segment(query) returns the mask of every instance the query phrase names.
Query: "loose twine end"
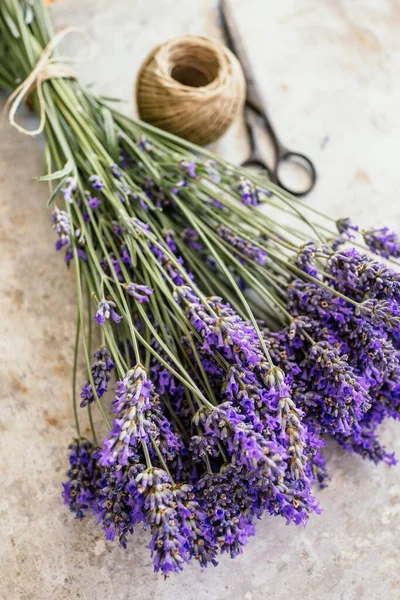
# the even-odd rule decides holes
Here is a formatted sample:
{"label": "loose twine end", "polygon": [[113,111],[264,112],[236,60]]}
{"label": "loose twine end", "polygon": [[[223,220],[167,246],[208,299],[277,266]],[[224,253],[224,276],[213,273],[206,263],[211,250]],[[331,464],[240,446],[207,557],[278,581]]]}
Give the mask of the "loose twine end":
{"label": "loose twine end", "polygon": [[[68,27],[57,34],[47,45],[41,54],[37,63],[32,71],[27,77],[12,93],[7,100],[0,114],[0,128],[8,112],[9,123],[20,132],[29,136],[36,136],[43,132],[46,120],[46,104],[42,86],[45,81],[56,78],[60,78],[77,79],[76,75],[67,63],[80,63],[89,61],[94,55],[94,50],[93,41],[84,30],[78,27]],[[73,57],[69,56],[61,57],[52,57],[53,52],[63,39],[73,33],[78,34],[88,42],[89,50],[88,54],[83,57]],[[37,91],[38,102],[39,106],[39,124],[37,128],[33,130],[28,130],[16,122],[16,115],[23,101],[29,105],[32,95],[35,90]]]}

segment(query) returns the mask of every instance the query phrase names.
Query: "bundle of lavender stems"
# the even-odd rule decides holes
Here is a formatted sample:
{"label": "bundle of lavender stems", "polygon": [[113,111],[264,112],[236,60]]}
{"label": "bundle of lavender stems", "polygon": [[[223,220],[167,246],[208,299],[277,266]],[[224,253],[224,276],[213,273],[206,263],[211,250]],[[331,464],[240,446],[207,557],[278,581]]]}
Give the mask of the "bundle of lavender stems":
{"label": "bundle of lavender stems", "polygon": [[[312,513],[322,511],[313,493],[329,479],[322,449],[330,437],[346,450],[377,463],[395,464],[395,457],[379,443],[377,428],[386,417],[399,418],[400,278],[395,261],[400,255],[400,238],[386,228],[360,231],[348,218],[333,221],[268,182],[199,147],[123,115],[76,80],[59,78],[43,82],[47,175],[41,178],[53,183],[51,220],[57,236],[56,247],[76,276],[78,314],[73,395],[76,435],[69,448],[69,467],[63,493],[65,503],[79,519],[93,513],[108,540],[116,540],[125,548],[135,528],[146,528],[155,570],[165,574],[180,570],[193,558],[203,567],[217,562],[220,552],[235,557],[255,532],[255,523],[266,513],[284,518],[287,523],[305,524]],[[39,0],[3,0],[0,6],[0,86],[12,91],[30,74],[53,35],[48,13]],[[87,378],[77,399],[75,387],[78,346],[86,360]],[[90,440],[81,435],[82,411],[88,411],[92,430]],[[100,410],[105,427],[96,432],[91,411]],[[37,92],[33,93],[33,106],[38,110]]]}

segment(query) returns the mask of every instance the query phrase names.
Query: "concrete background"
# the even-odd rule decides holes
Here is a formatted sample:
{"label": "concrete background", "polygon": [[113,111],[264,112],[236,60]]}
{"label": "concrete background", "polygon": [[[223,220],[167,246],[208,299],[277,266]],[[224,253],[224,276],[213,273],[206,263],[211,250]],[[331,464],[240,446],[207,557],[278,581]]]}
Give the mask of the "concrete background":
{"label": "concrete background", "polygon": [[[376,467],[331,446],[328,451],[332,480],[327,490],[318,494],[325,513],[312,519],[306,529],[286,528],[282,519],[264,518],[244,554],[234,561],[223,557],[218,568],[201,571],[196,565],[166,581],[154,574],[142,534],[138,531],[127,552],[105,541],[91,518],[80,523],[61,505],[60,490],[67,463],[67,446],[73,435],[70,389],[74,328],[76,314],[73,277],[53,250],[54,239],[45,205],[48,190],[30,180],[42,170],[41,144],[6,127],[0,131],[0,357],[0,459],[1,481],[0,506],[0,599],[5,600],[134,600],[257,600],[269,598],[276,600],[395,600],[400,598],[400,491],[399,468]],[[400,230],[400,208],[398,192],[400,121],[400,37],[400,3],[396,0],[232,0],[233,6],[248,46],[249,53],[275,123],[285,143],[313,157],[319,173],[318,185],[308,201],[334,216],[350,216],[362,224],[388,224]],[[57,25],[83,24],[99,47],[96,59],[78,68],[83,80],[95,83],[95,90],[127,100],[123,110],[132,112],[132,85],[139,65],[154,45],[182,32],[219,36],[214,0],[67,0],[53,9]],[[245,157],[243,128],[239,122],[215,148],[235,161]],[[392,422],[382,428],[382,438],[400,454],[400,426]]]}

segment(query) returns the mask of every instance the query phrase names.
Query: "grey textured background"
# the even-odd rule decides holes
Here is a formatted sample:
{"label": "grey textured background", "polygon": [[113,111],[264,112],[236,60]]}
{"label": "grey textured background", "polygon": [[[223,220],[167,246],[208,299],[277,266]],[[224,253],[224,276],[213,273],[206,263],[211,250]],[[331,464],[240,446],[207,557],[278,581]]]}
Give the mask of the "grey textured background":
{"label": "grey textured background", "polygon": [[[218,568],[202,571],[195,565],[165,582],[153,573],[143,534],[137,531],[126,552],[105,541],[92,520],[75,521],[60,502],[60,488],[67,462],[66,447],[73,435],[70,387],[75,316],[74,279],[53,250],[54,237],[45,208],[47,188],[31,181],[42,169],[41,144],[6,127],[0,131],[0,459],[1,481],[0,506],[0,599],[5,600],[109,600],[153,599],[162,600],[290,600],[395,600],[400,598],[399,558],[400,468],[376,467],[331,446],[328,451],[332,480],[328,489],[318,494],[325,513],[313,518],[305,530],[285,526],[283,519],[264,518],[244,554],[234,561],[223,557]],[[287,144],[314,157],[320,177],[315,193],[307,200],[333,216],[350,216],[363,224],[388,223],[400,231],[400,208],[398,192],[400,121],[400,38],[400,3],[396,0],[234,0],[233,5],[248,44],[249,53],[280,134]],[[78,68],[82,78],[101,92],[128,100],[123,110],[132,111],[132,83],[141,62],[154,45],[182,32],[219,36],[214,0],[67,0],[53,10],[57,25],[83,24],[97,43],[97,59]],[[239,122],[215,148],[236,161],[244,157],[243,129]],[[400,454],[400,425],[391,422],[382,429],[382,438]]]}

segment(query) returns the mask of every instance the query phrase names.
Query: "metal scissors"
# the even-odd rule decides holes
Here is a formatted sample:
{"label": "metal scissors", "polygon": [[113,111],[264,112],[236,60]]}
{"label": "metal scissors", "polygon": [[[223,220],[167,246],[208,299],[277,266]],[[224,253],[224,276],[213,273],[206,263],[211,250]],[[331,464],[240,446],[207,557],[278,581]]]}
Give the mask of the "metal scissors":
{"label": "metal scissors", "polygon": [[[241,165],[245,167],[255,167],[266,170],[269,179],[294,196],[303,197],[313,189],[317,178],[315,167],[309,158],[303,154],[290,150],[281,143],[275,131],[262,98],[260,90],[257,84],[248,58],[246,54],[242,38],[234,19],[228,0],[220,0],[219,6],[223,30],[228,46],[238,59],[241,64],[245,77],[247,89],[244,116],[250,143],[250,155]],[[305,170],[308,176],[308,186],[300,191],[290,189],[282,180],[279,173],[280,169],[285,163],[293,163]],[[260,121],[269,135],[272,143],[275,157],[275,163],[273,169],[266,164],[259,138]]]}

